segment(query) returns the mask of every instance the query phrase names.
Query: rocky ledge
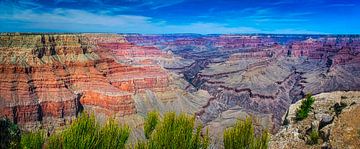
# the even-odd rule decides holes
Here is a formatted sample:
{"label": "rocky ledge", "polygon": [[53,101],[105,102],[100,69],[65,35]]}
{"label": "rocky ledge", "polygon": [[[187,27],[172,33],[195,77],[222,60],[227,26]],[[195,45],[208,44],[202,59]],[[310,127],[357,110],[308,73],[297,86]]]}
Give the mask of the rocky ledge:
{"label": "rocky ledge", "polygon": [[[360,113],[360,91],[351,91],[347,92],[341,91],[335,91],[337,92],[322,93],[315,96],[315,101],[307,118],[301,121],[295,121],[296,110],[301,106],[301,100],[290,106],[288,114],[283,117],[285,123],[281,128],[279,132],[271,137],[270,148],[276,149],[299,148],[297,149],[308,148],[358,148],[360,144],[360,117],[358,116]],[[311,132],[317,132],[318,137],[314,136],[310,137]]]}

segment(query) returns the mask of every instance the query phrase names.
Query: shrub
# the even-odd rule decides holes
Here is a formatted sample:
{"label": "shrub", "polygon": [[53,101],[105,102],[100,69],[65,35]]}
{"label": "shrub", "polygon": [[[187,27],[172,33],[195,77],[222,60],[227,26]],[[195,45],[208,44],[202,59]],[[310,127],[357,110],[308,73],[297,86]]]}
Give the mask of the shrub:
{"label": "shrub", "polygon": [[159,114],[157,112],[153,111],[154,112],[149,112],[146,119],[145,118],[144,129],[145,136],[148,140],[149,139],[151,134],[155,128],[155,127],[157,124],[159,120]]}
{"label": "shrub", "polygon": [[125,144],[130,134],[130,130],[128,126],[119,127],[117,123],[116,123],[114,119],[110,119],[105,126],[101,129],[99,138],[100,140],[99,148],[100,147],[108,149],[112,148],[116,149],[121,148],[125,148]]}
{"label": "shrub", "polygon": [[9,119],[5,118],[1,118],[0,121],[0,148],[19,148],[20,142],[20,130],[16,124],[12,123]]}
{"label": "shrub", "polygon": [[94,114],[90,115],[83,113],[80,117],[71,124],[69,128],[65,129],[64,131],[57,134],[53,134],[48,140],[47,148],[60,148],[69,149],[76,148],[80,149],[97,148],[125,148],[125,144],[128,138],[130,133],[130,129],[126,126],[121,127],[116,123],[114,119],[109,119],[105,125],[105,126],[101,128],[98,123],[96,123]]}
{"label": "shrub", "polygon": [[67,149],[74,148],[82,149],[89,148],[94,148],[99,145],[100,141],[99,135],[98,134],[99,129],[100,129],[95,120],[95,116],[93,114],[89,116],[88,114],[84,113],[82,113],[70,126],[70,127],[64,130],[61,135],[62,145],[62,147]]}
{"label": "shrub", "polygon": [[148,141],[147,142],[141,143],[136,145],[136,148],[144,148],[155,149],[159,148],[184,149],[192,149],[207,148],[209,144],[209,138],[207,133],[203,136],[200,135],[202,126],[200,125],[195,128],[195,118],[184,114],[176,115],[173,111],[165,114],[163,119],[157,124]]}
{"label": "shrub", "polygon": [[313,145],[318,143],[319,135],[318,131],[314,130],[312,130],[309,136],[308,144]]}
{"label": "shrub", "polygon": [[39,131],[37,132],[23,133],[21,136],[21,141],[20,143],[22,148],[27,149],[41,149],[44,143],[45,137],[44,138],[44,133],[41,131]]}
{"label": "shrub", "polygon": [[61,134],[55,134],[57,133],[53,134],[48,138],[47,137],[47,142],[45,144],[46,148],[51,149],[61,149],[62,147],[63,141],[61,139]]}
{"label": "shrub", "polygon": [[224,145],[225,149],[235,149],[239,148],[254,149],[265,149],[268,147],[269,135],[268,131],[266,130],[262,132],[261,136],[257,137],[255,136],[254,131],[254,126],[253,126],[251,118],[248,118],[244,121],[239,120],[234,127],[226,129],[224,133]]}
{"label": "shrub", "polygon": [[143,149],[148,149],[148,145],[147,145],[146,141],[139,141],[135,144],[134,148],[133,146],[129,146],[128,148]]}
{"label": "shrub", "polygon": [[299,121],[303,120],[303,119],[307,118],[309,112],[310,112],[312,104],[315,102],[315,98],[310,95],[312,94],[307,94],[306,97],[306,99],[302,101],[302,103],[299,109],[297,109],[296,116],[296,120]]}

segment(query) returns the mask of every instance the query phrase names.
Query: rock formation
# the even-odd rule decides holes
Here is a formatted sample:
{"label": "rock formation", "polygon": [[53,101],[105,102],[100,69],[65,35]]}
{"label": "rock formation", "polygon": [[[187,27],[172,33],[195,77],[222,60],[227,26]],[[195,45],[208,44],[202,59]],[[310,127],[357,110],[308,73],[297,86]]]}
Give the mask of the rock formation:
{"label": "rock formation", "polygon": [[[307,118],[298,122],[294,119],[296,111],[301,104],[301,100],[290,106],[287,117],[284,116],[283,119],[287,119],[289,124],[282,126],[279,132],[275,135],[271,137],[270,148],[277,148],[281,149],[292,148],[355,148],[360,145],[359,139],[360,135],[358,132],[360,127],[359,123],[360,119],[357,115],[360,111],[359,101],[360,93],[356,91],[345,92],[337,91],[338,92],[324,93],[315,96],[315,102],[312,107],[313,107]],[[308,143],[310,139],[309,134],[310,131],[315,131],[319,133],[318,143],[314,144],[310,144]]]}
{"label": "rock formation", "polygon": [[[290,105],[303,98],[306,93],[318,94],[323,92],[360,90],[360,37],[356,35],[341,36],[337,35],[211,35],[185,34],[150,35],[130,34],[10,34],[0,35],[0,115],[5,116],[17,123],[25,129],[45,128],[62,126],[70,122],[83,109],[95,112],[99,119],[114,115],[122,121],[141,129],[142,119],[148,111],[157,110],[161,112],[172,111],[196,114],[197,120],[203,122],[205,127],[214,130],[209,133],[218,140],[217,135],[225,128],[232,125],[239,118],[243,118],[250,115],[256,119],[259,128],[269,128],[273,134],[280,130],[283,118]],[[131,135],[138,137],[143,136],[139,130]],[[214,144],[222,145],[220,140]]]}

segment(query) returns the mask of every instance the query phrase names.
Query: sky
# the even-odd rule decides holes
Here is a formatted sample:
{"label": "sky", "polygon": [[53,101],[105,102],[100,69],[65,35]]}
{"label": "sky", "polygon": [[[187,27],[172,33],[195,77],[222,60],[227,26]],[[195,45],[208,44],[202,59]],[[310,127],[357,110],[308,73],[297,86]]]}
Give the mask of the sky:
{"label": "sky", "polygon": [[0,0],[0,32],[101,32],[124,33],[158,34],[179,33],[220,34],[243,33],[263,33],[286,34],[360,34],[360,0]]}

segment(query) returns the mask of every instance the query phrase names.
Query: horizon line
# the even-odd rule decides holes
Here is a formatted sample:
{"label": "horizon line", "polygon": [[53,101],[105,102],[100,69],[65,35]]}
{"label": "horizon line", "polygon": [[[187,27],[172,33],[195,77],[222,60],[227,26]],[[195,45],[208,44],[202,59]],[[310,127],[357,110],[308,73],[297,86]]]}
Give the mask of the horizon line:
{"label": "horizon line", "polygon": [[131,33],[111,32],[50,32],[17,32],[13,31],[15,32],[0,32],[0,35],[9,34],[113,34],[132,35],[183,35],[187,34],[200,35],[204,35],[202,36],[211,35],[336,35],[360,35],[360,33],[260,33],[262,32],[256,33],[212,33],[208,34],[196,33],[175,33],[177,32],[171,33]]}

